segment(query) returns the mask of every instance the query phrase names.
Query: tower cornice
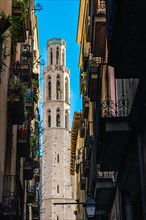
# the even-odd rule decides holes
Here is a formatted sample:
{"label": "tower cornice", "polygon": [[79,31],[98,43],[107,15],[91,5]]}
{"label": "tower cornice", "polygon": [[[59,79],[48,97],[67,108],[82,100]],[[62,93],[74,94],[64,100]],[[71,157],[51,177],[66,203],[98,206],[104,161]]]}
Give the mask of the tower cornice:
{"label": "tower cornice", "polygon": [[60,65],[49,65],[45,67],[44,70],[44,74],[50,71],[54,71],[53,72],[57,70],[58,71],[60,71],[64,73],[65,71],[69,76],[70,74],[70,68],[69,70],[66,66]]}
{"label": "tower cornice", "polygon": [[65,40],[64,40],[61,38],[51,38],[53,39],[49,39],[47,42],[47,47],[50,45],[55,44],[64,45],[66,48],[66,44]]}

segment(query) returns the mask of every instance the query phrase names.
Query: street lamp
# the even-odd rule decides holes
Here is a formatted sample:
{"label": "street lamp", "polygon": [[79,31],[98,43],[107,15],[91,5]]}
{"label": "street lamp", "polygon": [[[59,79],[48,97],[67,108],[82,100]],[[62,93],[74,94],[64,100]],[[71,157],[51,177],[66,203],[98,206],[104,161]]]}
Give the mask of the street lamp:
{"label": "street lamp", "polygon": [[53,205],[75,205],[75,204],[79,205],[83,205],[84,208],[85,206],[87,217],[89,218],[93,218],[95,216],[96,204],[95,200],[92,198],[92,194],[90,193],[89,192],[86,202],[82,203],[84,202],[70,202],[64,203],[66,202],[62,203],[53,203]]}
{"label": "street lamp", "polygon": [[92,194],[91,193],[89,194],[88,195],[85,205],[87,216],[89,218],[93,218],[95,216],[96,204],[95,200],[92,198]]}

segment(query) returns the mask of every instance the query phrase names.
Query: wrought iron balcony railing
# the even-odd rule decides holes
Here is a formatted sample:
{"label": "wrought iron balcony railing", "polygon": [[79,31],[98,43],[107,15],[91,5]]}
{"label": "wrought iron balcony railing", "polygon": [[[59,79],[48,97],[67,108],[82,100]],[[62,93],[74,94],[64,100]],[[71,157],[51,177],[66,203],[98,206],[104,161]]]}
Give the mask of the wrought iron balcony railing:
{"label": "wrought iron balcony railing", "polygon": [[126,97],[126,95],[122,94],[116,102],[113,101],[109,95],[106,96],[104,100],[102,100],[101,107],[102,117],[127,117],[129,115],[131,108],[131,104],[130,100]]}
{"label": "wrought iron balcony railing", "polygon": [[18,216],[22,214],[24,198],[24,196],[22,186],[19,177],[15,175],[5,175],[4,178],[4,184],[2,204],[3,206],[3,213],[4,215],[15,216],[13,215]]}

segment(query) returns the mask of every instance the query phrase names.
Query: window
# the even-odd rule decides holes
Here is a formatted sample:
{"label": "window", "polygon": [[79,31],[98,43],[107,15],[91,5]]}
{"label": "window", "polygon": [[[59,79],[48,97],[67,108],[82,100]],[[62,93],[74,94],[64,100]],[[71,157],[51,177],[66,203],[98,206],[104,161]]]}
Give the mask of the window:
{"label": "window", "polygon": [[60,112],[59,107],[56,112],[56,127],[60,127]]}
{"label": "window", "polygon": [[68,88],[68,78],[66,76],[65,83],[65,101],[68,102],[69,102],[68,91],[69,93]]}
{"label": "window", "polygon": [[48,76],[48,95],[49,101],[51,98],[51,78],[52,77]]}
{"label": "window", "polygon": [[53,62],[53,52],[51,47],[50,52],[50,63],[52,66]]}
{"label": "window", "polygon": [[59,163],[59,153],[57,156],[57,163]]}
{"label": "window", "polygon": [[57,185],[57,193],[59,193],[59,185]]}
{"label": "window", "polygon": [[57,220],[59,220],[59,216],[57,216]]}
{"label": "window", "polygon": [[56,51],[56,63],[58,66],[59,62],[59,48],[57,46]]}
{"label": "window", "polygon": [[65,127],[67,130],[68,126],[68,110],[66,110],[65,113]]}
{"label": "window", "polygon": [[64,51],[63,49],[62,56],[62,65],[65,65],[65,56]]}
{"label": "window", "polygon": [[51,127],[51,112],[49,108],[48,113],[48,127]]}
{"label": "window", "polygon": [[60,77],[61,76],[57,75],[56,84],[56,99],[59,100],[61,99],[61,94],[60,81]]}

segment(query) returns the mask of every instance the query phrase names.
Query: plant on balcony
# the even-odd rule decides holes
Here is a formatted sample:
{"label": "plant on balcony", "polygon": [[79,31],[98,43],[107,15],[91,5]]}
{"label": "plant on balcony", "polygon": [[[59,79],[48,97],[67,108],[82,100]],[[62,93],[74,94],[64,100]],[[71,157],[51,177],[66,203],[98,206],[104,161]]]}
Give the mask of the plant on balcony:
{"label": "plant on balcony", "polygon": [[18,80],[14,80],[12,77],[9,82],[9,98],[12,99],[15,97],[21,96],[25,94],[27,90],[27,86],[26,84],[21,82],[17,79]]}
{"label": "plant on balcony", "polygon": [[22,57],[25,59],[28,59],[32,57],[32,52],[28,51],[30,50],[24,50],[26,51],[22,51],[21,56]]}
{"label": "plant on balcony", "polygon": [[86,84],[87,80],[87,72],[82,72],[80,78],[80,88],[81,94],[84,94],[86,92],[87,88],[87,82]]}
{"label": "plant on balcony", "polygon": [[34,90],[38,89],[39,85],[39,80],[37,79],[32,79],[32,85]]}
{"label": "plant on balcony", "polygon": [[7,36],[3,34],[3,35],[0,36],[0,49],[1,53],[0,57],[1,55],[0,60],[0,75],[1,77],[1,73],[5,71],[7,66],[6,63],[7,57],[8,59],[9,53],[7,51],[7,42],[8,44]]}
{"label": "plant on balcony", "polygon": [[6,15],[4,11],[2,10],[0,10],[0,34],[2,34],[11,26],[12,18],[10,15]]}
{"label": "plant on balcony", "polygon": [[24,20],[27,15],[27,12],[26,1],[14,0],[13,1],[12,7],[13,9],[13,15],[16,16],[20,16],[18,17],[22,20]]}
{"label": "plant on balcony", "polygon": [[38,148],[37,144],[38,140],[38,138],[34,135],[30,137],[30,150],[32,154],[32,158],[38,157],[37,156]]}
{"label": "plant on balcony", "polygon": [[25,28],[25,19],[27,15],[27,12],[26,1],[24,1],[14,0],[13,2],[12,9],[13,7],[12,20],[12,40],[17,43],[18,42],[24,42],[26,37]]}
{"label": "plant on balcony", "polygon": [[11,18],[13,18],[9,15],[7,15],[3,12],[5,11],[0,10],[0,54],[1,52],[0,57],[0,76],[3,71],[4,73],[6,66],[7,68],[5,61],[6,63],[6,60],[9,55],[7,51],[7,45],[8,39],[8,35],[4,34],[4,33],[11,25]]}

